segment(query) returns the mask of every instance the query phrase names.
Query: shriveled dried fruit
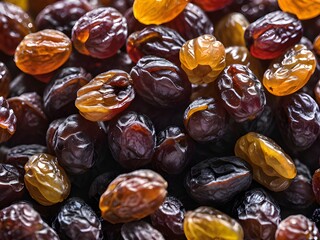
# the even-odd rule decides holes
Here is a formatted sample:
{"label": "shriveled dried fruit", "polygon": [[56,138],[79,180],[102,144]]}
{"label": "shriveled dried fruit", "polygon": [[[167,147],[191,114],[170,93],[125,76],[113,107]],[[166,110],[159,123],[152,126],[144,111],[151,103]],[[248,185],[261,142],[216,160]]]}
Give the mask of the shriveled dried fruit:
{"label": "shriveled dried fruit", "polygon": [[11,75],[8,68],[6,66],[3,62],[0,62],[0,96],[5,97],[5,98],[8,97],[10,89],[9,90],[9,86],[11,79]]}
{"label": "shriveled dried fruit", "polygon": [[87,84],[83,86],[78,90],[77,94],[77,98],[75,104],[79,111],[82,116],[91,121],[106,121],[110,120],[118,114],[127,108],[133,100],[135,96],[135,92],[132,84],[132,80],[129,74],[121,70],[112,70],[107,72],[100,74],[93,79]]}
{"label": "shriveled dried fruit", "polygon": [[155,212],[165,199],[167,192],[166,190],[167,186],[167,182],[158,174],[150,170],[143,169],[120,175],[114,180],[110,184],[107,189],[101,197],[99,205],[102,215],[105,220],[114,224],[117,223],[123,223],[141,219]]}
{"label": "shriveled dried fruit", "polygon": [[6,99],[2,96],[0,96],[0,143],[5,142],[11,138],[11,136],[15,133],[16,129],[17,120],[16,116],[14,112],[9,105],[9,104]]}
{"label": "shriveled dried fruit", "polygon": [[222,43],[216,40],[215,36],[209,35],[203,35],[197,38],[187,41],[182,47],[180,51],[180,55],[181,66],[188,76],[190,82],[194,84],[200,84],[213,82],[224,68],[226,66],[225,57],[225,49]]}
{"label": "shriveled dried fruit", "polygon": [[126,223],[122,225],[121,230],[121,235],[124,240],[165,240],[165,239],[161,233],[150,225],[150,224],[144,221],[136,221],[134,222]]}
{"label": "shriveled dried fruit", "polygon": [[192,2],[200,6],[203,10],[208,11],[215,11],[223,8],[231,4],[234,0],[192,0]]}
{"label": "shriveled dried fruit", "polygon": [[280,7],[282,11],[291,13],[295,15],[300,19],[302,20],[311,19],[320,15],[320,2],[316,0],[297,0],[293,1],[287,0],[278,0],[279,7]]}

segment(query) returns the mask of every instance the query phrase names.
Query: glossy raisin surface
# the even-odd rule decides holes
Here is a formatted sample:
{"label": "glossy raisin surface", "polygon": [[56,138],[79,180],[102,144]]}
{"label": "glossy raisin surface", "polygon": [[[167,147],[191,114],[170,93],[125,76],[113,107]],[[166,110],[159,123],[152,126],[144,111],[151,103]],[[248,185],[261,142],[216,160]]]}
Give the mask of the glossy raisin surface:
{"label": "glossy raisin surface", "polygon": [[[8,164],[4,164],[0,163],[0,190],[2,194],[1,193],[0,202],[0,207],[3,208],[3,207],[8,205],[15,201],[22,199],[24,192],[24,183],[19,172],[18,171],[14,166]],[[1,223],[1,219],[0,217],[0,221]]]}
{"label": "glossy raisin surface", "polygon": [[45,83],[42,82],[36,79],[32,76],[24,73],[21,73],[14,78],[13,78],[11,82],[10,83],[10,97],[16,97],[21,95],[25,93],[35,92],[40,96],[42,95],[45,88]]}
{"label": "glossy raisin surface", "polygon": [[151,162],[155,149],[156,143],[156,139],[155,130],[153,125],[151,121],[147,116],[133,112],[129,112],[122,115],[117,119],[116,119],[109,124],[108,138],[109,144],[110,149],[115,160],[119,162],[124,168],[135,169],[143,166]]}
{"label": "glossy raisin surface", "polygon": [[31,157],[25,165],[25,173],[24,178],[26,187],[28,191],[32,198],[44,206],[49,206],[61,202],[67,198],[70,192],[71,185],[67,175],[62,167],[58,163],[57,159],[53,156],[48,154],[36,154]]}
{"label": "glossy raisin surface", "polygon": [[183,229],[183,225],[185,210],[183,204],[176,198],[172,196],[168,196],[164,201],[160,207],[154,213],[150,215],[152,225],[167,237],[173,239],[185,239],[184,231]]}
{"label": "glossy raisin surface", "polygon": [[215,209],[210,207],[205,207],[203,206],[191,211],[186,212],[184,223],[184,229],[187,239],[197,240],[208,239],[234,240],[242,240],[244,236],[242,227],[239,223],[226,214]]}
{"label": "glossy raisin surface", "polygon": [[278,0],[279,7],[280,7],[282,11],[291,13],[295,15],[300,19],[302,20],[311,19],[320,15],[320,3],[317,1],[308,0],[302,1],[297,1],[293,2],[286,0]]}
{"label": "glossy raisin surface", "polygon": [[297,91],[303,87],[307,83],[311,76],[314,72],[316,67],[316,62],[314,54],[303,45],[297,44],[292,48],[287,51],[283,56],[273,61],[268,69],[265,71],[263,79],[263,84],[268,91],[272,94],[278,96],[285,96],[293,93]]}
{"label": "glossy raisin surface", "polygon": [[125,174],[119,175],[115,180],[111,182],[107,189],[101,197],[99,205],[103,218],[109,222],[114,223],[123,223],[141,219],[155,212],[163,202],[167,193],[166,189],[167,187],[167,182],[158,174],[150,170],[142,169]]}
{"label": "glossy raisin surface", "polygon": [[78,19],[83,16],[87,12],[92,10],[92,6],[88,2],[84,0],[62,0],[64,1],[59,1],[52,4],[47,5],[37,16],[35,22],[35,26],[36,24],[38,30],[49,29],[54,29],[64,33],[69,37],[71,37],[71,32],[73,27]]}
{"label": "glossy raisin surface", "polygon": [[316,140],[320,134],[320,112],[319,107],[317,103],[312,97],[305,93],[295,93],[281,100],[278,110],[277,121],[279,125],[279,129],[288,146],[295,150],[304,150],[310,147]]}
{"label": "glossy raisin surface", "polygon": [[186,174],[185,186],[189,194],[198,202],[204,204],[221,204],[226,203],[241,192],[246,190],[250,186],[252,179],[252,173],[249,164],[243,160],[234,156],[225,157],[213,158],[202,161],[191,168],[191,170]]}
{"label": "glossy raisin surface", "polygon": [[55,231],[46,224],[42,219],[39,213],[34,210],[30,204],[24,202],[12,204],[8,207],[1,210],[0,213],[0,238],[6,240],[19,240],[32,239],[55,240],[59,240],[59,238]]}
{"label": "glossy raisin surface", "polygon": [[27,35],[35,30],[33,22],[28,14],[22,9],[16,5],[10,3],[4,2],[0,2],[0,15],[1,19],[0,24],[1,22],[0,33],[1,31],[0,38],[0,50],[6,54],[10,55],[14,55],[16,48],[26,35]]}
{"label": "glossy raisin surface", "polygon": [[266,97],[261,83],[258,79],[249,68],[243,65],[234,64],[225,68],[222,74],[217,78],[217,84],[219,91],[220,98],[222,99],[222,103],[224,107],[233,118],[236,122],[242,122],[246,120],[251,120],[257,117],[263,110],[266,103]]}
{"label": "glossy raisin surface", "polygon": [[87,73],[84,69],[81,68],[71,67],[60,69],[52,79],[49,84],[47,84],[43,94],[44,109],[48,117],[52,119],[58,119],[56,118],[66,117],[71,114],[74,114],[78,112],[75,106],[75,102],[78,90],[85,85],[91,80],[91,75]]}
{"label": "glossy raisin surface", "polygon": [[75,24],[72,30],[72,41],[75,48],[82,54],[91,56],[95,58],[104,59],[116,54],[118,50],[122,47],[126,40],[127,34],[127,24],[126,20],[122,15],[122,14],[115,9],[110,7],[100,7],[89,12],[82,16]]}
{"label": "glossy raisin surface", "polygon": [[70,239],[74,240],[83,238],[89,240],[98,240],[102,239],[101,223],[98,217],[90,207],[82,199],[78,198],[70,198],[62,207],[53,223],[54,228],[62,239]]}
{"label": "glossy raisin surface", "polygon": [[192,156],[193,150],[193,144],[188,136],[184,133],[183,133],[181,129],[177,127],[169,127],[164,130],[160,132],[157,137],[157,143],[154,154],[153,159],[155,167],[169,174],[178,174],[182,172],[187,166],[190,162]]}
{"label": "glossy raisin surface", "polygon": [[42,99],[39,95],[34,92],[30,93],[26,93],[19,96],[8,99],[9,104],[17,118],[17,128],[15,133],[11,139],[12,145],[29,144],[40,144],[45,145],[45,136],[48,125],[48,121],[46,116],[43,110],[43,106]]}
{"label": "glossy raisin surface", "polygon": [[320,203],[320,171],[318,168],[314,173],[312,179],[312,186],[316,201],[319,203]]}
{"label": "glossy raisin surface", "polygon": [[245,32],[246,45],[252,55],[257,58],[262,59],[274,59],[281,56],[285,53],[287,49],[291,47],[295,44],[299,42],[302,35],[302,26],[300,21],[290,14],[279,11],[275,11],[264,16],[249,25]]}
{"label": "glossy raisin surface", "polygon": [[162,26],[155,26],[151,25],[153,26],[148,26],[141,30],[133,33],[128,37],[126,47],[128,53],[133,62],[137,63],[142,56],[152,55],[167,59],[168,60],[177,64],[178,66],[179,60],[179,52],[181,48],[185,41],[178,32],[170,28]]}
{"label": "glossy raisin surface", "polygon": [[239,199],[235,207],[235,211],[238,219],[244,231],[245,239],[252,239],[271,240],[275,240],[274,236],[278,226],[281,220],[280,208],[276,202],[269,194],[262,189],[252,189],[254,190],[247,191],[243,197]]}
{"label": "glossy raisin surface", "polygon": [[150,224],[144,221],[133,221],[135,222],[131,222],[123,224],[121,228],[121,235],[124,240],[129,240],[133,239],[140,240],[165,240],[165,239],[161,233],[150,225]]}
{"label": "glossy raisin surface", "polygon": [[27,74],[36,75],[46,74],[51,72],[57,69],[65,63],[71,54],[72,46],[70,39],[66,35],[59,31],[50,29],[46,29],[34,33],[28,34],[20,43],[15,51],[14,60],[18,68]]}
{"label": "glossy raisin surface", "polygon": [[181,105],[187,102],[191,93],[191,85],[184,73],[177,65],[163,58],[152,56],[145,56],[139,60],[135,67],[133,67],[130,73],[133,80],[133,84],[138,95],[139,95],[147,102],[157,107],[170,108],[178,106],[176,105]]}
{"label": "glossy raisin surface", "polygon": [[99,150],[104,141],[104,136],[105,134],[102,128],[98,123],[89,121],[85,119],[78,114],[74,114],[60,121],[57,121],[50,124],[53,128],[49,128],[47,135],[47,143],[49,150],[53,150],[55,156],[57,156],[59,164],[70,174],[82,174],[92,168],[96,161],[96,158],[100,155]]}
{"label": "glossy raisin surface", "polygon": [[9,90],[9,86],[11,79],[11,75],[8,68],[6,66],[3,62],[0,62],[0,96],[5,97],[5,98],[8,97],[10,89]]}
{"label": "glossy raisin surface", "polygon": [[224,8],[232,3],[235,0],[192,0],[192,2],[196,4],[202,8],[203,10],[208,11],[215,11]]}
{"label": "glossy raisin surface", "polygon": [[160,25],[161,24],[170,21],[180,14],[184,9],[188,3],[188,0],[146,0],[148,1],[140,0],[135,0],[133,6],[133,12],[136,19],[140,22],[147,25],[152,24]]}
{"label": "glossy raisin surface", "polygon": [[235,146],[235,155],[247,161],[251,166],[253,170],[253,179],[272,191],[282,191],[289,187],[291,180],[295,177],[297,172],[294,164],[291,158],[282,150],[280,146],[276,144],[273,140],[263,135],[252,132],[250,132],[238,139]]}
{"label": "glossy raisin surface", "polygon": [[2,96],[0,96],[0,143],[8,141],[16,131],[17,125],[17,118],[13,110],[9,105],[8,101]]}
{"label": "glossy raisin surface", "polygon": [[278,240],[286,240],[307,239],[319,239],[320,236],[319,231],[315,225],[315,223],[311,221],[307,218],[305,216],[298,214],[300,215],[292,215],[283,220],[279,225],[277,230],[276,232],[275,239]]}
{"label": "glossy raisin surface", "polygon": [[133,87],[133,82],[129,74],[121,70],[113,70],[100,74],[93,79],[88,83],[80,88],[77,93],[77,97],[75,103],[76,107],[78,108],[81,115],[85,118],[91,121],[106,121],[110,120],[123,111],[128,107],[133,100],[135,96],[135,91]]}
{"label": "glossy raisin surface", "polygon": [[218,101],[213,98],[198,98],[191,103],[187,108],[184,113],[184,125],[188,133],[194,140],[202,142],[216,140],[222,137],[226,131],[227,125],[227,113],[223,107]]}

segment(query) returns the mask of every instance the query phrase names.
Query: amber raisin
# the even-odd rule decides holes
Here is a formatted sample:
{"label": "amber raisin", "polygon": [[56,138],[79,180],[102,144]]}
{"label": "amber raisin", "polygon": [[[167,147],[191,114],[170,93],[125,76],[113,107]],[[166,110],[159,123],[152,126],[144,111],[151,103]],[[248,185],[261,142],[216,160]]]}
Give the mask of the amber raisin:
{"label": "amber raisin", "polygon": [[295,15],[300,19],[302,20],[311,19],[320,15],[320,3],[319,1],[309,0],[298,0],[294,1],[286,0],[278,0],[279,7],[280,7],[282,11],[291,13]]}

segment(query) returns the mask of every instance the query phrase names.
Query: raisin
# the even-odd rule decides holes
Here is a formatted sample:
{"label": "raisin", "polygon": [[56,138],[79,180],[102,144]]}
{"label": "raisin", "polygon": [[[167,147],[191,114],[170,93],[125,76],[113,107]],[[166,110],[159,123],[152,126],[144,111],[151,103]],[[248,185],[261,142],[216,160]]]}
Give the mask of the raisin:
{"label": "raisin", "polygon": [[160,131],[157,137],[157,144],[153,158],[154,164],[156,168],[161,170],[169,174],[178,174],[184,171],[190,162],[192,157],[193,148],[193,144],[189,138],[186,134],[182,132],[180,128],[171,126],[162,131]]}
{"label": "raisin", "polygon": [[53,125],[52,132],[48,132],[47,141],[48,149],[53,151],[58,160],[59,164],[70,174],[82,174],[92,168],[100,154],[102,144],[104,143],[105,135],[104,131],[98,123],[89,121],[85,119],[78,114],[74,114],[61,121],[57,121],[50,124]]}
{"label": "raisin", "polygon": [[3,62],[0,62],[0,96],[5,97],[5,98],[8,97],[10,91],[9,86],[11,79],[11,75],[8,68],[6,66]]}
{"label": "raisin", "polygon": [[25,93],[35,92],[40,96],[42,95],[45,88],[46,84],[35,79],[33,76],[22,73],[21,73],[15,77],[10,83],[10,97],[16,97],[21,95]]}
{"label": "raisin", "polygon": [[59,240],[59,238],[55,231],[46,224],[42,219],[39,213],[34,210],[31,205],[27,203],[22,202],[13,204],[8,207],[1,210],[0,213],[0,239],[9,240],[20,240],[31,239],[54,240]]}
{"label": "raisin", "polygon": [[214,36],[206,34],[194,39],[190,40],[183,44],[179,54],[182,69],[185,71],[188,76],[190,82],[194,84],[200,84],[213,82],[224,68],[226,66],[225,57],[225,49],[222,43],[216,40]]}
{"label": "raisin", "polygon": [[233,119],[238,122],[242,122],[246,120],[251,120],[257,117],[263,110],[266,103],[266,97],[261,83],[258,79],[249,68],[243,65],[233,64],[225,68],[225,69],[217,79],[217,85],[219,90],[219,94],[223,105]]}
{"label": "raisin", "polygon": [[[4,164],[0,163],[0,189],[1,193],[0,200],[0,208],[4,208],[3,207],[8,205],[17,200],[18,200],[22,199],[24,192],[24,183],[17,169],[13,166],[8,164]],[[0,221],[1,223],[1,219],[0,217]]]}
{"label": "raisin", "polygon": [[44,109],[48,117],[55,119],[69,116],[78,112],[75,106],[75,102],[78,90],[85,85],[91,80],[91,75],[81,68],[69,67],[68,68],[64,68],[59,71],[46,86],[44,90],[43,95]]}
{"label": "raisin", "polygon": [[91,5],[87,1],[83,0],[78,1],[78,0],[65,0],[59,1],[54,3],[47,6],[38,14],[36,19],[35,24],[38,30],[49,29],[54,29],[64,33],[69,37],[71,37],[71,32],[73,27],[78,19],[83,16],[87,12],[92,10]]}
{"label": "raisin", "polygon": [[244,231],[245,239],[253,239],[270,240],[274,240],[274,236],[278,226],[281,220],[280,209],[277,203],[273,200],[271,196],[261,189],[252,189],[254,190],[247,191],[243,197],[236,202],[235,206],[235,210],[238,220],[242,227]]}
{"label": "raisin", "polygon": [[179,66],[179,52],[181,48],[185,41],[180,35],[179,33],[174,30],[167,27],[161,26],[148,26],[140,31],[135,32],[130,35],[127,40],[126,48],[129,55],[133,62],[137,63],[142,56],[153,55],[158,57],[165,58]]}
{"label": "raisin", "polygon": [[227,128],[227,114],[225,110],[220,103],[213,98],[198,98],[191,103],[187,108],[184,114],[184,125],[186,129],[188,134],[195,140],[200,142],[204,142],[209,141],[220,139],[225,133]]}
{"label": "raisin", "polygon": [[302,215],[291,215],[285,219],[280,223],[276,232],[275,239],[278,240],[287,240],[308,239],[313,239],[315,240],[320,238],[320,235],[318,230],[314,222],[310,221],[309,219]]}
{"label": "raisin", "polygon": [[286,51],[289,48],[300,41],[302,34],[303,29],[300,21],[293,16],[283,12],[279,11],[275,11],[264,16],[249,25],[245,32],[245,38],[247,47],[252,55],[257,58],[262,59],[274,59],[283,55]]}
{"label": "raisin", "polygon": [[2,96],[0,96],[0,143],[8,141],[16,131],[17,125],[17,118],[14,112],[14,111],[9,105],[8,101]]}
{"label": "raisin", "polygon": [[312,97],[305,93],[296,93],[291,95],[290,95],[285,98],[281,99],[278,109],[278,114],[276,115],[277,121],[279,125],[279,129],[286,143],[291,149],[300,151],[309,148],[316,140],[320,134],[320,112],[319,107],[315,100]]}
{"label": "raisin", "polygon": [[171,21],[163,25],[173,29],[179,33],[184,39],[189,40],[200,36],[205,34],[209,34],[213,35],[214,29],[213,25],[211,21],[200,7],[191,3],[188,3],[184,10],[175,18]]}
{"label": "raisin", "polygon": [[192,211],[188,211],[185,215],[184,225],[184,229],[187,239],[197,240],[210,239],[217,239],[226,240],[231,239],[238,240],[242,240],[244,236],[242,227],[239,223],[226,214],[215,209],[210,207],[206,207],[202,206]]}
{"label": "raisin", "polygon": [[147,102],[157,107],[168,108],[176,107],[177,105],[181,105],[187,102],[191,93],[191,85],[187,78],[177,65],[163,58],[159,58],[154,56],[145,56],[139,60],[136,66],[132,68],[130,74],[133,80],[133,84],[138,95],[139,95]]}
{"label": "raisin", "polygon": [[265,71],[263,79],[263,84],[266,89],[272,94],[278,96],[284,96],[289,95],[297,91],[303,87],[308,81],[312,75],[315,71],[316,67],[316,60],[314,54],[303,45],[297,44],[292,48],[288,50],[285,54],[271,63],[269,68]]}
{"label": "raisin", "polygon": [[302,20],[311,19],[320,15],[320,3],[317,1],[310,0],[306,0],[300,1],[302,0],[294,1],[294,2],[287,0],[278,0],[279,7],[280,7],[282,11],[291,13],[297,16],[298,18]]}
{"label": "raisin", "polygon": [[6,152],[6,157],[3,162],[7,164],[9,164],[17,168],[17,169],[22,176],[25,174],[24,165],[28,162],[29,158],[36,154],[42,153],[46,153],[48,149],[44,146],[35,144],[31,144],[29,145],[19,145],[9,149],[7,153]]}
{"label": "raisin", "polygon": [[0,50],[9,55],[14,55],[17,47],[24,37],[35,30],[33,23],[30,17],[24,10],[17,6],[13,4],[5,2],[0,2],[0,15],[1,19],[0,21],[1,25],[0,30],[1,34],[0,35]]}
{"label": "raisin", "polygon": [[314,40],[313,44],[313,48],[318,55],[320,55],[320,33]]}
{"label": "raisin", "polygon": [[234,151],[235,151],[235,155],[247,161],[251,166],[253,170],[253,179],[255,180],[270,190],[275,192],[282,191],[289,187],[291,180],[295,177],[297,172],[294,164],[291,158],[271,139],[263,135],[252,132],[250,132],[237,140]]}
{"label": "raisin", "polygon": [[314,88],[314,91],[315,99],[319,106],[320,104],[320,78],[319,80]]}
{"label": "raisin", "polygon": [[204,204],[223,204],[233,199],[236,195],[245,190],[250,186],[252,179],[252,173],[249,164],[237,157],[233,156],[213,158],[202,161],[191,168],[191,170],[186,174],[185,186],[190,196],[198,202]]}
{"label": "raisin", "polygon": [[312,179],[312,184],[313,190],[317,203],[320,203],[320,169],[317,169],[314,173]]}
{"label": "raisin", "polygon": [[62,207],[58,214],[53,223],[53,228],[55,229],[62,239],[68,239],[72,240],[81,239],[94,240],[98,240],[102,239],[102,235],[101,224],[98,217],[89,206],[82,199],[78,198],[70,198]]}
{"label": "raisin", "polygon": [[67,198],[70,192],[71,185],[69,181],[68,177],[63,168],[59,165],[57,159],[53,155],[45,154],[37,154],[32,156],[25,165],[25,174],[24,178],[26,187],[28,191],[32,198],[44,206],[49,206],[61,202]]}
{"label": "raisin", "polygon": [[230,13],[222,18],[218,23],[215,30],[215,35],[219,41],[223,42],[222,43],[225,47],[234,46],[245,46],[244,32],[249,25],[249,23],[245,16],[240,13]]}
{"label": "raisin", "polygon": [[235,0],[192,0],[192,2],[199,6],[205,11],[215,11],[224,8],[232,3]]}
{"label": "raisin", "polygon": [[43,111],[42,98],[38,94],[34,93],[26,93],[19,96],[8,99],[9,104],[17,118],[17,128],[15,133],[10,140],[12,145],[29,144],[38,144],[45,145],[45,137],[46,131],[48,127],[48,121],[46,116]]}
{"label": "raisin", "polygon": [[43,30],[35,33],[28,34],[20,43],[17,48],[15,52],[14,59],[18,68],[22,71],[28,74],[35,75],[39,75],[46,74],[52,72],[57,69],[65,63],[69,57],[71,53],[72,48],[70,39],[64,34],[56,30],[48,29]]}
{"label": "raisin", "polygon": [[93,79],[88,83],[80,88],[77,93],[77,97],[75,103],[76,107],[78,108],[81,115],[85,118],[91,121],[106,121],[110,120],[127,108],[133,100],[135,96],[135,92],[133,86],[133,82],[129,74],[121,70],[112,70],[107,72],[100,74]]}
{"label": "raisin", "polygon": [[148,1],[142,0],[135,0],[133,6],[133,12],[136,19],[140,22],[147,25],[152,24],[159,25],[163,23],[168,22],[177,17],[184,9],[188,3],[188,0],[146,0]]}
{"label": "raisin", "polygon": [[79,19],[75,24],[72,30],[72,41],[75,48],[81,53],[96,58],[102,59],[110,57],[116,54],[119,49],[123,46],[126,40],[127,34],[127,24],[126,20],[122,15],[122,14],[115,9],[110,7],[105,8],[101,7],[88,12]]}
{"label": "raisin", "polygon": [[183,225],[185,210],[183,204],[176,198],[172,196],[168,196],[164,201],[160,207],[154,213],[150,215],[152,225],[167,237],[171,239],[185,239],[184,231],[183,229]]}
{"label": "raisin", "polygon": [[155,150],[156,142],[156,138],[154,126],[148,117],[144,115],[133,112],[129,112],[122,115],[117,119],[113,120],[109,125],[108,137],[109,145],[111,151],[114,158],[125,168],[133,169],[141,167],[151,162]]}
{"label": "raisin", "polygon": [[138,221],[134,222],[126,223],[121,227],[121,235],[124,240],[134,240],[132,239],[139,240],[165,240],[165,239],[161,233],[150,225],[150,224],[144,221]]}
{"label": "raisin", "polygon": [[138,170],[136,171],[119,175],[115,180],[111,182],[107,189],[100,198],[99,206],[102,213],[102,217],[106,220],[114,224],[117,223],[123,223],[141,219],[155,212],[164,201],[166,194],[167,182],[158,174],[150,170]]}
{"label": "raisin", "polygon": [[104,6],[112,7],[116,9],[120,12],[124,14],[126,10],[132,7],[134,0],[99,0],[100,4],[102,4]]}

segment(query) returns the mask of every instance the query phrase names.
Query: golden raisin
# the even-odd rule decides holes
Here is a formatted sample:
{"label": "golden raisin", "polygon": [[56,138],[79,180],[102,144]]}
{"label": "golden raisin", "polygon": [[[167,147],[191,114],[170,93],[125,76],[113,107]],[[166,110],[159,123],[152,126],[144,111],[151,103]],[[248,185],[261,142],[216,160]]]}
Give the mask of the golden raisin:
{"label": "golden raisin", "polygon": [[320,1],[318,0],[278,0],[279,7],[280,7],[282,11],[291,13],[295,15],[301,20],[311,19],[320,15]]}
{"label": "golden raisin", "polygon": [[104,219],[114,224],[117,223],[123,223],[141,219],[151,214],[157,210],[163,202],[167,193],[166,189],[167,187],[167,182],[157,173],[150,170],[143,169],[120,175],[110,183],[106,191],[101,196],[99,205],[103,219]]}
{"label": "golden raisin", "polygon": [[315,39],[313,43],[313,47],[315,52],[316,52],[316,54],[320,56],[320,33]]}
{"label": "golden raisin", "polygon": [[263,84],[266,89],[272,94],[278,96],[285,96],[293,93],[297,91],[303,87],[307,83],[311,76],[314,72],[316,67],[316,59],[312,51],[308,50],[306,46],[301,44],[297,44],[292,48],[287,51],[283,56],[275,60],[271,63],[269,68],[265,71],[263,79]]}
{"label": "golden raisin", "polygon": [[244,236],[243,230],[240,224],[226,214],[221,212],[220,211],[210,207],[200,207],[192,211],[188,211],[185,215],[184,224],[184,231],[186,236],[188,240],[207,240],[211,239],[228,240],[243,240]]}
{"label": "golden raisin", "polygon": [[225,49],[222,43],[216,40],[215,36],[209,35],[203,35],[197,38],[187,41],[182,47],[179,55],[182,69],[185,71],[188,76],[190,82],[194,84],[200,84],[213,82],[217,78],[221,71],[225,68],[226,64],[225,59]]}
{"label": "golden raisin", "polygon": [[282,191],[289,187],[291,180],[296,176],[297,172],[296,168],[291,158],[271,139],[262,135],[253,132],[249,132],[249,133],[239,138],[236,143],[235,148],[235,155],[245,160],[252,166],[253,170],[253,178],[258,182],[267,188],[272,191]]}
{"label": "golden raisin", "polygon": [[132,80],[129,74],[121,70],[112,70],[98,75],[87,84],[78,90],[77,94],[77,98],[75,104],[79,110],[81,115],[87,119],[91,121],[105,121],[110,120],[119,113],[128,107],[134,98],[135,94],[132,84]]}
{"label": "golden raisin", "polygon": [[35,33],[32,33],[26,36],[17,47],[14,57],[17,67],[24,72],[28,74],[35,75],[39,75],[49,73],[57,69],[65,63],[68,59],[71,53],[72,48],[71,41],[66,35],[59,31],[50,29],[46,29]]}
{"label": "golden raisin", "polygon": [[133,6],[133,13],[136,19],[140,22],[147,25],[151,24],[155,24],[160,25],[160,24],[168,22],[172,20],[176,17],[183,11],[187,4],[188,4],[189,0],[135,0]]}
{"label": "golden raisin", "polygon": [[63,168],[59,165],[57,160],[54,156],[47,154],[36,154],[29,158],[28,162],[25,165],[25,174],[24,178],[26,187],[28,190],[32,198],[44,206],[49,206],[61,202],[67,198],[70,192],[71,185],[69,181],[68,177]]}
{"label": "golden raisin", "polygon": [[225,47],[232,46],[246,46],[245,40],[244,37],[244,33],[246,29],[249,25],[248,21],[244,15],[240,13],[230,13],[221,19],[218,23],[215,30],[215,35],[219,41],[221,41]]}

